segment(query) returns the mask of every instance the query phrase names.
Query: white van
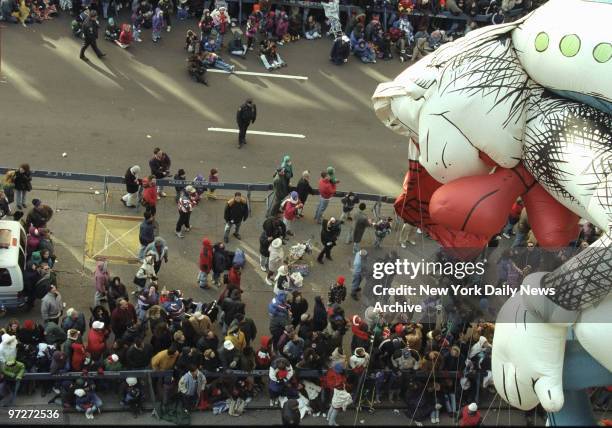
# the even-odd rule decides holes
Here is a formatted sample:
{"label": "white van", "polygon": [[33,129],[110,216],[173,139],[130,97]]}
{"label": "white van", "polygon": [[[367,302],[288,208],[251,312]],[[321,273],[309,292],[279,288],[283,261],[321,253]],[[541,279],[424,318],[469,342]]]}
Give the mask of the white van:
{"label": "white van", "polygon": [[24,286],[23,275],[26,263],[26,250],[27,240],[25,231],[20,222],[4,220],[0,220],[0,308],[8,310],[25,308],[26,304],[26,297],[24,291]]}

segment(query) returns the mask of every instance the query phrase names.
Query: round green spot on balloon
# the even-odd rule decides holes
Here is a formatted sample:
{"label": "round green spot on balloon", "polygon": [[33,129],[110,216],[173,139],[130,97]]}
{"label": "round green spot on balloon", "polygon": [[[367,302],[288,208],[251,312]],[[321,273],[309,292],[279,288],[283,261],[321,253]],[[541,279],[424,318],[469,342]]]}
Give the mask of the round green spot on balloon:
{"label": "round green spot on balloon", "polygon": [[600,63],[604,63],[608,61],[612,58],[612,44],[608,43],[600,43],[594,48],[593,52],[593,56],[596,61]]}
{"label": "round green spot on balloon", "polygon": [[544,32],[541,32],[536,36],[535,41],[535,48],[537,52],[542,52],[546,50],[548,48],[549,44],[549,38],[548,34]]}
{"label": "round green spot on balloon", "polygon": [[563,55],[567,57],[573,57],[579,52],[581,43],[579,37],[574,34],[564,36],[561,40],[560,45],[560,50]]}

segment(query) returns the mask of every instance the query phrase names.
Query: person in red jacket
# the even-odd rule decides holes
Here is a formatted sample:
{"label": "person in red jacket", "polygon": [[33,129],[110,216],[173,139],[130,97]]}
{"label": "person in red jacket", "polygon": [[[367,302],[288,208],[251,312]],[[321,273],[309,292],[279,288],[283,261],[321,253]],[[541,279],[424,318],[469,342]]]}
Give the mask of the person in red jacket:
{"label": "person in red jacket", "polygon": [[345,369],[344,365],[340,362],[336,362],[333,366],[329,368],[324,376],[320,379],[320,383],[322,387],[328,395],[330,400],[333,394],[335,388],[344,388],[347,382],[347,379],[344,373]]}
{"label": "person in red jacket", "polygon": [[465,427],[470,426],[478,426],[482,423],[482,418],[480,412],[476,403],[472,403],[467,405],[462,409],[461,413],[461,417],[459,422],[459,426]]}
{"label": "person in red jacket", "polygon": [[514,203],[508,216],[508,220],[502,232],[503,236],[507,239],[514,235],[513,230],[515,224],[519,221],[522,210],[524,206],[523,199],[519,197]]}
{"label": "person in red jacket", "polygon": [[135,309],[133,305],[123,298],[119,298],[117,306],[112,313],[111,318],[111,327],[116,338],[121,338],[127,329],[132,326],[137,322],[137,317]]}
{"label": "person in red jacket", "polygon": [[208,282],[208,275],[212,269],[213,261],[213,250],[212,245],[209,239],[204,238],[202,242],[202,248],[200,252],[199,260],[199,264],[200,270],[198,277],[198,286],[202,289],[209,289]]}
{"label": "person in red jacket", "polygon": [[154,216],[156,212],[156,205],[158,198],[157,191],[156,182],[155,178],[151,176],[143,178],[142,183],[143,190],[142,203],[149,212]]}
{"label": "person in red jacket", "polygon": [[291,230],[291,226],[297,217],[300,210],[303,206],[299,199],[297,191],[292,191],[289,196],[281,204],[281,209],[283,212],[283,221],[286,227],[286,234],[292,236],[294,235]]}
{"label": "person in red jacket", "polygon": [[118,40],[115,40],[115,43],[119,46],[124,49],[130,46],[133,41],[133,34],[131,29],[131,25],[127,24],[123,24],[121,28],[122,28]]}
{"label": "person in red jacket", "polygon": [[317,223],[321,225],[322,217],[323,213],[327,208],[331,199],[334,195],[336,191],[336,182],[333,181],[329,174],[325,171],[321,172],[321,177],[319,181],[319,189],[320,198],[319,203],[316,210],[314,218]]}
{"label": "person in red jacket", "polygon": [[103,357],[106,350],[106,335],[105,326],[102,321],[94,321],[91,328],[88,333],[87,350],[90,353],[93,360],[96,361],[100,360]]}
{"label": "person in red jacket", "polygon": [[72,371],[81,371],[83,367],[83,363],[85,359],[85,348],[83,344],[78,342],[73,342],[71,345],[71,365]]}
{"label": "person in red jacket", "polygon": [[230,269],[228,273],[228,284],[234,287],[235,288],[240,289],[241,277],[241,269],[239,266],[233,265]]}

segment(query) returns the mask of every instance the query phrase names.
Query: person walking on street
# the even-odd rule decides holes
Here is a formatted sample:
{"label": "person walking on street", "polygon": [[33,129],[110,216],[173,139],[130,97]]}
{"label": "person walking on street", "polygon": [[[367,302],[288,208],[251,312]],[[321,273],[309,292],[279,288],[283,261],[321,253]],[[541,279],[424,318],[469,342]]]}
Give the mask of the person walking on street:
{"label": "person walking on street", "polygon": [[238,148],[240,149],[242,145],[246,144],[246,139],[245,139],[248,126],[254,123],[256,119],[257,111],[256,106],[251,98],[248,98],[245,103],[241,105],[237,112],[236,118],[239,131],[239,137]]}
{"label": "person walking on street", "polygon": [[323,213],[327,208],[331,199],[334,195],[336,191],[336,184],[326,170],[321,173],[321,177],[319,181],[319,190],[320,200],[316,210],[314,218],[317,223],[321,225],[322,217]]}
{"label": "person walking on street", "polygon": [[366,228],[371,227],[373,224],[371,220],[366,216],[365,212],[366,208],[366,204],[362,202],[359,204],[358,209],[359,209],[355,217],[353,224],[353,231],[352,236],[348,235],[346,243],[350,245],[351,239],[353,242],[353,252],[354,254],[360,251],[360,244],[364,235]]}
{"label": "person walking on street", "polygon": [[356,253],[353,262],[353,275],[351,287],[351,297],[355,300],[359,300],[359,296],[358,294],[361,290],[361,283],[365,275],[366,277],[367,252],[365,249],[361,249],[360,251]]}
{"label": "person walking on street", "polygon": [[200,252],[199,261],[199,265],[200,271],[198,277],[198,286],[202,289],[209,289],[208,282],[208,275],[211,271],[213,266],[213,248],[211,243],[209,239],[204,238],[202,242],[202,248]]}
{"label": "person walking on street", "polygon": [[50,321],[55,323],[59,325],[59,320],[63,312],[63,307],[62,296],[54,285],[52,285],[47,293],[43,298],[41,302],[41,314],[43,322],[46,323]]}
{"label": "person walking on street", "polygon": [[145,250],[148,245],[153,242],[155,237],[154,216],[150,211],[145,211],[143,221],[140,226],[139,235],[139,241],[141,245],[141,248],[139,252],[139,260],[143,260],[145,255]]}
{"label": "person walking on street", "polygon": [[233,236],[240,241],[241,237],[239,233],[241,223],[247,220],[249,213],[248,205],[246,199],[242,197],[241,192],[236,192],[233,198],[229,200],[226,204],[224,212],[225,225],[224,234],[224,242],[229,243],[229,235],[233,224],[234,230]]}
{"label": "person walking on street", "polygon": [[323,248],[317,258],[317,260],[320,264],[324,264],[323,257],[325,256],[328,260],[332,260],[331,253],[332,248],[336,245],[336,242],[340,234],[341,230],[340,224],[336,221],[337,220],[333,217],[328,220],[326,219],[322,221],[321,236],[321,243],[323,244]]}
{"label": "person walking on street", "polygon": [[89,12],[89,17],[85,19],[83,23],[82,30],[84,38],[83,44],[80,53],[80,59],[86,61],[90,60],[85,56],[85,52],[90,45],[94,51],[99,58],[102,58],[106,55],[98,49],[97,42],[98,36],[99,24],[97,20],[97,12],[93,10]]}
{"label": "person walking on street", "polygon": [[298,182],[296,188],[300,202],[302,203],[302,207],[298,211],[298,216],[299,218],[303,217],[302,211],[305,204],[307,200],[309,195],[313,195],[317,192],[311,187],[310,182],[310,171],[306,170],[302,174],[301,178]]}
{"label": "person walking on street", "polygon": [[295,220],[298,214],[298,212],[303,206],[299,200],[298,195],[296,191],[292,191],[288,197],[281,203],[281,209],[283,213],[283,221],[286,227],[286,235],[293,236],[292,228],[291,226]]}
{"label": "person walking on street", "polygon": [[416,232],[418,228],[405,220],[400,231],[400,244],[402,248],[407,248],[407,244],[416,245],[414,238]]}
{"label": "person walking on street", "polygon": [[175,231],[178,238],[183,238],[182,228],[185,227],[185,231],[191,231],[190,218],[193,208],[197,203],[197,193],[194,187],[190,185],[186,186],[181,195],[178,202],[178,206],[179,218],[178,218]]}
{"label": "person walking on street", "polygon": [[126,187],[126,194],[122,196],[121,200],[126,207],[134,208],[137,206],[138,198],[138,193],[140,186],[140,181],[139,177],[140,173],[140,168],[138,165],[134,165],[126,171],[124,178]]}
{"label": "person walking on street", "polygon": [[[163,179],[170,176],[171,158],[170,160],[169,156],[158,147],[156,147],[153,152],[154,154],[153,158],[149,161],[149,165],[151,170],[151,174],[158,180]],[[157,186],[157,192],[158,198],[167,196],[163,190],[163,186]]]}
{"label": "person walking on street", "polygon": [[168,263],[168,247],[166,242],[163,238],[158,236],[159,237],[155,237],[154,241],[148,245],[145,249],[145,254],[154,256],[154,269],[156,275],[161,268],[162,262]]}
{"label": "person walking on street", "polygon": [[345,276],[339,276],[334,284],[332,284],[328,292],[328,305],[331,306],[335,304],[341,305],[346,298]]}
{"label": "person walking on street", "polygon": [[28,192],[32,190],[31,179],[31,173],[30,169],[29,164],[22,164],[15,174],[14,186],[15,200],[16,207],[19,209],[27,208],[26,200],[26,196]]}
{"label": "person walking on street", "polygon": [[145,208],[145,211],[147,211],[154,215],[156,214],[156,206],[158,198],[157,192],[156,181],[155,177],[152,176],[148,177],[144,177],[141,182],[143,190],[142,197],[142,204]]}

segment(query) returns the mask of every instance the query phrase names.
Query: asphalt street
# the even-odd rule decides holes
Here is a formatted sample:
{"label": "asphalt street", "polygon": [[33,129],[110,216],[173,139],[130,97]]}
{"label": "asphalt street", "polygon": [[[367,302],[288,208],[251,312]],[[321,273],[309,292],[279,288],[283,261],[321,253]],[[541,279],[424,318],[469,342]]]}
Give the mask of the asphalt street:
{"label": "asphalt street", "polygon": [[[332,40],[299,41],[280,48],[280,53],[289,66],[273,73],[267,72],[253,50],[245,60],[222,53],[223,58],[236,65],[236,70],[302,76],[308,80],[209,73],[210,87],[194,83],[186,73],[185,30],[198,28],[194,20],[175,23],[171,33],[164,33],[161,41],[155,45],[150,38],[150,31],[143,32],[143,41],[123,50],[103,39],[103,22],[98,44],[107,56],[99,61],[91,51],[89,64],[78,59],[80,42],[70,33],[70,18],[65,15],[57,19],[27,27],[8,25],[2,32],[2,82],[0,88],[3,110],[3,124],[0,128],[3,166],[28,161],[33,168],[121,175],[133,164],[145,166],[154,147],[161,146],[173,159],[173,170],[184,168],[190,177],[217,167],[224,181],[269,182],[274,168],[286,153],[292,155],[296,171],[310,169],[315,175],[329,165],[335,165],[342,189],[394,195],[399,190],[407,165],[407,143],[387,129],[375,117],[370,100],[377,83],[391,79],[406,68],[396,60],[368,65],[362,64],[353,56],[347,65],[338,67],[327,61]],[[238,151],[236,134],[209,132],[208,128],[235,128],[236,108],[248,97],[253,97],[258,107],[258,118],[251,130],[305,135],[305,139],[265,136],[249,136],[247,147]]]}

